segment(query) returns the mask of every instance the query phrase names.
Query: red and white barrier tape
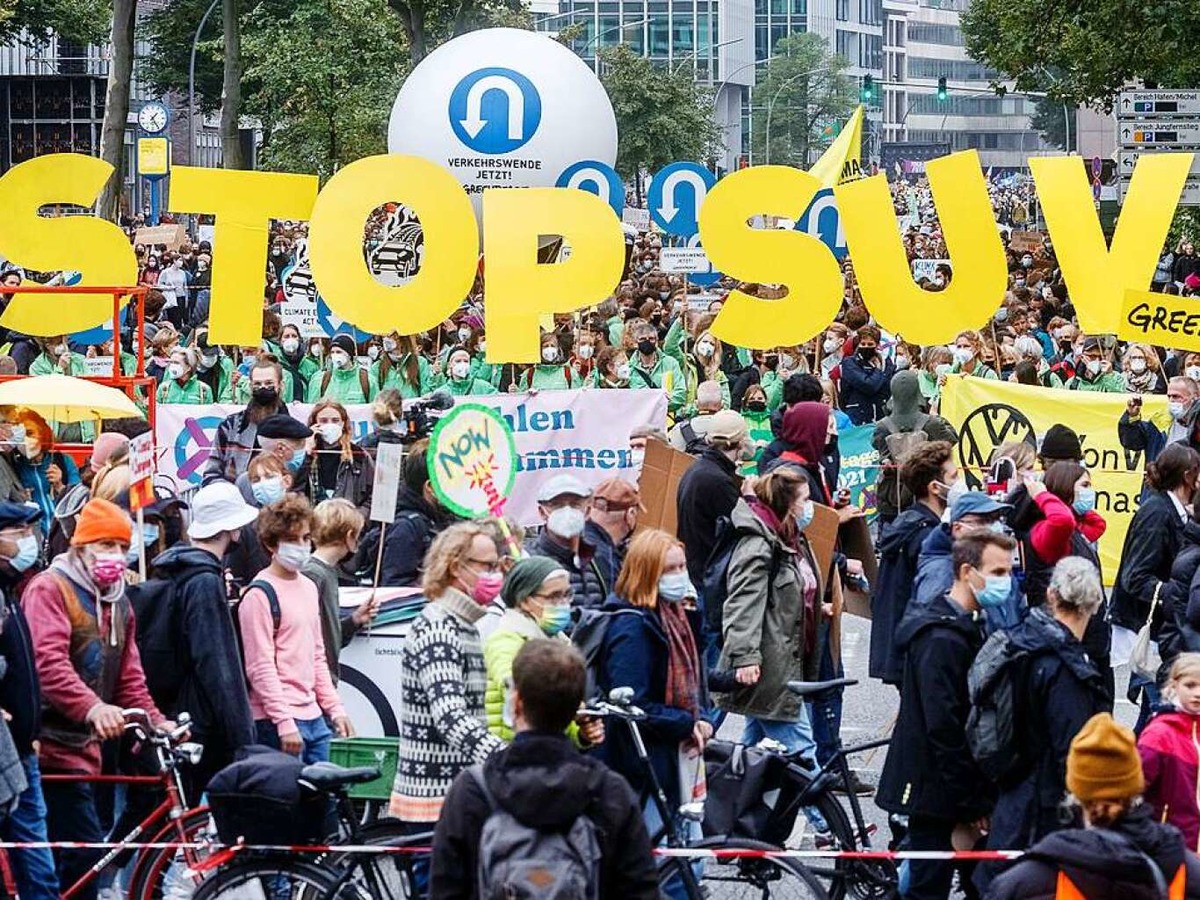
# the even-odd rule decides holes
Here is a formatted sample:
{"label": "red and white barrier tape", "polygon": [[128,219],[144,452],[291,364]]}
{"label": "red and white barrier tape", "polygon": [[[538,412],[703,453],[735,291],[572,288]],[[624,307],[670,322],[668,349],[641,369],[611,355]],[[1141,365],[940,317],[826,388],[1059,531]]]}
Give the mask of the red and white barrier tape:
{"label": "red and white barrier tape", "polygon": [[[1024,851],[1010,850],[963,851],[899,851],[763,850],[717,847],[713,848],[660,848],[653,850],[658,856],[688,858],[784,858],[807,859],[905,860],[1007,860],[1021,856]],[[432,850],[427,846],[346,845],[226,845],[215,843],[178,842],[137,843],[101,842],[0,842],[0,850],[62,849],[67,850],[95,849],[150,850],[185,849],[206,851],[237,850],[276,853],[301,853],[316,854],[333,852],[358,855],[427,854]]]}

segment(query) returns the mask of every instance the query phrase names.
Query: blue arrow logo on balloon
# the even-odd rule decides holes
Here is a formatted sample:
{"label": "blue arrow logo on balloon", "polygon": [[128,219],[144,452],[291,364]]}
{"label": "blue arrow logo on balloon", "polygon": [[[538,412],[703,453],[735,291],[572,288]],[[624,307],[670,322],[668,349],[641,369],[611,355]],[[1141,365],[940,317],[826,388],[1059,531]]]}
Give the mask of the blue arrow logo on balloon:
{"label": "blue arrow logo on balloon", "polygon": [[452,129],[461,142],[475,152],[493,155],[509,153],[519,149],[533,137],[540,123],[541,115],[541,101],[538,92],[530,80],[520,73],[507,68],[491,67],[474,71],[460,81],[451,94],[448,106],[448,114]]}

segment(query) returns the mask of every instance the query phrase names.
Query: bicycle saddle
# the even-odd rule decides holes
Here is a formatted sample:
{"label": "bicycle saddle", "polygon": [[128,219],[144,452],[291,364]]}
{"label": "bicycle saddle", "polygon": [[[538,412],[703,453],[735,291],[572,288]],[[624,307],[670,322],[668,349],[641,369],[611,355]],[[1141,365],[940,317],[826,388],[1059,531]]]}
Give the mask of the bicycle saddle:
{"label": "bicycle saddle", "polygon": [[815,682],[793,681],[787,682],[787,688],[794,694],[801,696],[809,696],[842,687],[854,686],[858,683],[857,679],[847,678],[841,678],[832,680]]}
{"label": "bicycle saddle", "polygon": [[345,768],[330,762],[321,762],[307,766],[301,770],[299,779],[320,791],[331,791],[344,786],[369,782],[379,778],[381,773],[378,767]]}

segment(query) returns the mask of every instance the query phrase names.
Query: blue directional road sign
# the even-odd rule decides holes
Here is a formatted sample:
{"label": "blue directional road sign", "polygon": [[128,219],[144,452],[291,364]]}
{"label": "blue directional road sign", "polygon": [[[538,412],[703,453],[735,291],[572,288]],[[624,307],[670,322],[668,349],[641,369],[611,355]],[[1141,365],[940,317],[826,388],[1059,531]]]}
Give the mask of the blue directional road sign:
{"label": "blue directional road sign", "polygon": [[716,177],[702,165],[692,162],[675,162],[656,173],[651,181],[647,194],[647,200],[652,220],[667,234],[689,236],[698,233],[698,216],[699,210],[708,192],[716,183]]}
{"label": "blue directional road sign", "polygon": [[612,207],[619,218],[623,212],[625,197],[624,185],[620,177],[612,167],[602,162],[591,160],[585,160],[573,164],[563,171],[557,179],[555,186],[580,189],[597,195]]}
{"label": "blue directional road sign", "polygon": [[510,153],[520,148],[531,139],[539,127],[542,111],[541,99],[533,83],[521,73],[508,68],[490,67],[474,71],[461,80],[451,93],[448,110],[451,127],[461,142],[475,152],[494,155]]}
{"label": "blue directional road sign", "polygon": [[795,228],[821,240],[839,261],[848,255],[848,247],[840,220],[840,214],[837,208],[833,191],[829,189],[823,189],[817,193],[809,207],[797,222]]}

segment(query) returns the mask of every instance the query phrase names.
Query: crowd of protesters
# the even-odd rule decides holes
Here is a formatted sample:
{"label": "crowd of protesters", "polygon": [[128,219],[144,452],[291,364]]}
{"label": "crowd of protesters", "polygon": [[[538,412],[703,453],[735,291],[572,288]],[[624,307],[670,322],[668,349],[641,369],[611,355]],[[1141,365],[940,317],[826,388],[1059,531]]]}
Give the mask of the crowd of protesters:
{"label": "crowd of protesters", "polygon": [[[721,341],[712,326],[731,287],[769,299],[779,288],[722,281],[702,291],[660,268],[661,236],[629,234],[627,273],[611,299],[579,314],[555,315],[533,365],[487,363],[481,280],[457,314],[423,335],[306,335],[288,311],[304,267],[304,224],[272,225],[260,344],[233,348],[208,342],[212,249],[207,241],[137,249],[147,325],[98,344],[0,330],[0,374],[85,374],[92,357],[156,379],[159,403],[236,405],[218,427],[199,490],[183,495],[161,487],[138,528],[130,517],[129,437],[147,429],[137,421],[110,422],[99,435],[21,407],[0,410],[0,583],[4,596],[0,747],[0,835],[9,840],[102,841],[113,822],[102,792],[87,782],[41,783],[40,773],[94,775],[115,767],[107,748],[124,730],[121,708],[139,707],[162,727],[186,710],[205,757],[185,775],[194,803],[212,776],[253,743],[318,762],[355,729],[338,694],[338,653],[379,611],[373,600],[343,611],[338,588],[374,581],[419,589],[426,600],[398,658],[399,763],[388,811],[415,834],[436,830],[434,860],[423,876],[433,897],[471,897],[481,819],[496,802],[538,827],[562,829],[584,810],[602,822],[602,895],[658,896],[649,840],[664,824],[647,797],[648,775],[628,734],[582,712],[584,667],[569,638],[583,611],[608,618],[601,649],[587,675],[603,693],[626,687],[645,716],[645,750],[672,809],[682,805],[680,760],[702,751],[724,721],[744,744],[770,740],[816,765],[831,759],[847,694],[800,700],[785,683],[839,678],[844,591],[871,593],[870,674],[898,691],[899,713],[878,787],[856,777],[853,786],[890,814],[893,847],[927,852],[969,847],[1033,851],[1013,868],[920,858],[900,866],[901,897],[948,898],[955,877],[966,896],[1031,897],[1050,871],[1142,887],[1185,867],[1190,897],[1200,830],[1196,734],[1200,702],[1200,514],[1192,499],[1200,476],[1200,355],[1082,333],[1050,240],[1028,241],[1028,188],[991,186],[1008,249],[1009,288],[991,321],[942,345],[917,347],[873,323],[847,259],[843,308],[822,334],[804,344],[748,350]],[[639,484],[615,477],[596,486],[564,473],[542,481],[536,498],[541,527],[460,518],[440,503],[428,479],[428,443],[406,433],[407,404],[442,389],[454,397],[562,389],[661,391],[669,419],[632,430],[635,462],[652,439],[697,457],[678,487],[676,533],[643,526]],[[1125,449],[1144,452],[1147,482],[1116,571],[1101,573],[1097,543],[1107,527],[1077,433],[1064,421],[1028,442],[996,447],[989,472],[962,471],[955,425],[938,415],[942,389],[952,375],[1060,389],[1124,394],[1125,410],[1112,425]],[[822,507],[845,529],[866,515],[839,485],[839,432],[871,424],[879,457],[875,583],[841,540],[826,558],[807,534]],[[955,277],[925,183],[893,189],[909,261],[933,263],[921,286],[937,293]],[[1011,682],[1013,759],[1001,771],[971,745],[982,702],[968,687],[986,663]],[[1114,635],[1148,627],[1160,646],[1161,670],[1132,677],[1129,697],[1141,705],[1137,739],[1115,723]],[[11,854],[21,898],[56,897],[96,860],[98,851],[26,849]],[[366,260],[411,275],[420,265],[409,219],[395,208],[377,216]],[[369,522],[376,446],[406,444],[393,522]],[[1192,244],[1165,249],[1153,286],[1169,294],[1200,291]],[[347,406],[371,404],[369,435],[358,441]],[[1166,395],[1168,419],[1142,415],[1142,396]],[[141,612],[166,595],[177,626]],[[11,268],[0,275],[0,292],[30,275]],[[712,559],[736,535],[716,583]],[[76,442],[92,444],[86,460],[67,451]],[[827,823],[810,822],[821,847]],[[148,579],[132,571],[144,553]],[[311,403],[303,421],[288,409]]]}

